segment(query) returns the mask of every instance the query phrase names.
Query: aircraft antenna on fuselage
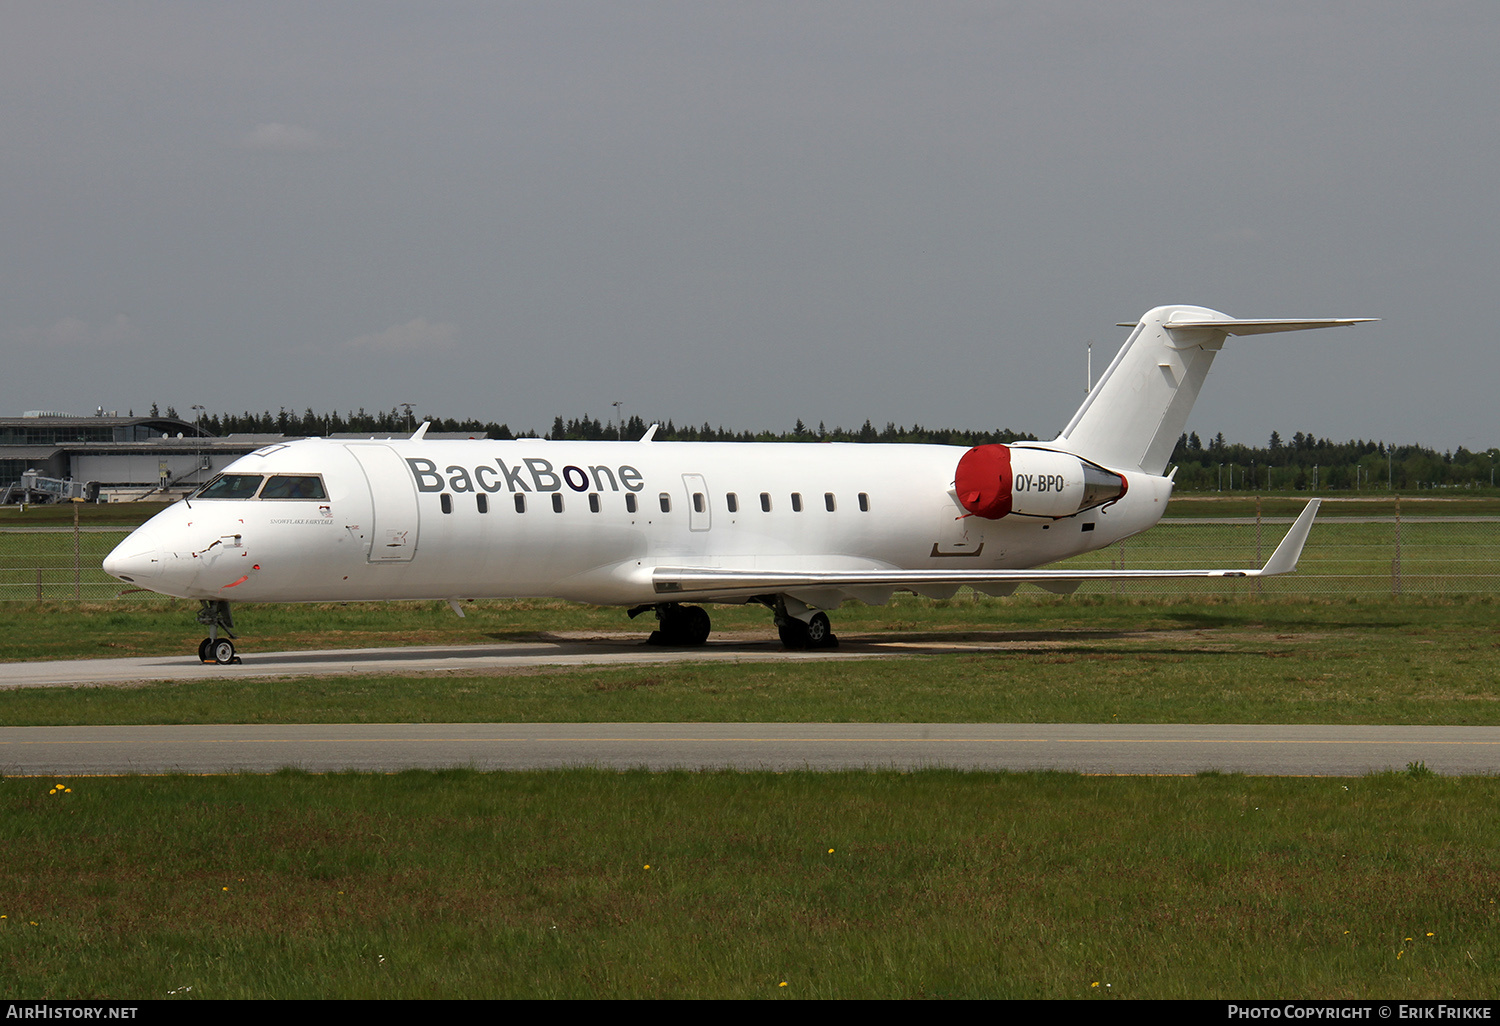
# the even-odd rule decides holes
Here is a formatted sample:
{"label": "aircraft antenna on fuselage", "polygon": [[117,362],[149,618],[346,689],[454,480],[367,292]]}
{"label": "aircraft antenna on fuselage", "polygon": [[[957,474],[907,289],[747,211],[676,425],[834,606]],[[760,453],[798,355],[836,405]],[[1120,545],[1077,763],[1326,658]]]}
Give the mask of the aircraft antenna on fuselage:
{"label": "aircraft antenna on fuselage", "polygon": [[412,441],[419,441],[423,439],[432,422],[424,421],[422,425],[414,432],[410,439]]}
{"label": "aircraft antenna on fuselage", "polygon": [[659,427],[659,423],[652,423],[640,440],[642,442],[652,442]]}

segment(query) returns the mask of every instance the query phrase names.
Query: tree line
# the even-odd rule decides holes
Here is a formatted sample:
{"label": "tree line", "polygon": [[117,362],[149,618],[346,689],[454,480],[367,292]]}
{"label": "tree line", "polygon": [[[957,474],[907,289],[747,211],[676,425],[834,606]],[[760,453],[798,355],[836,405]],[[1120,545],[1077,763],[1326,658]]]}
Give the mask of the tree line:
{"label": "tree line", "polygon": [[[1221,432],[1205,443],[1196,432],[1181,434],[1171,456],[1177,491],[1366,491],[1488,487],[1494,485],[1500,447],[1474,452],[1463,447],[1443,452],[1417,444],[1399,446],[1372,440],[1337,442],[1298,431],[1289,440],[1274,431],[1264,447],[1227,442]],[[342,433],[407,434],[426,420],[434,432],[464,433],[493,439],[534,438],[592,440],[639,439],[650,425],[639,416],[629,416],[623,424],[587,416],[568,419],[558,416],[544,436],[531,430],[514,432],[506,423],[416,415],[399,406],[387,411],[316,412],[309,407],[300,416],[282,407],[277,413],[205,414],[194,421],[205,433],[217,436],[258,433],[297,436],[325,436]],[[665,441],[733,441],[919,443],[966,446],[1039,440],[1032,434],[1008,430],[974,431],[888,424],[878,429],[867,419],[858,429],[811,427],[798,418],[791,431],[734,431],[708,424],[678,426],[670,419],[659,426],[655,438]],[[178,417],[177,411],[168,405],[165,416]],[[151,415],[161,415],[153,403]]]}
{"label": "tree line", "polygon": [[1423,489],[1489,487],[1494,484],[1500,447],[1474,452],[1463,447],[1443,452],[1421,445],[1394,445],[1372,440],[1333,441],[1297,431],[1289,441],[1274,431],[1264,448],[1226,442],[1221,432],[1205,445],[1196,433],[1184,433],[1179,439],[1170,460],[1179,468],[1175,479],[1178,491],[1237,491],[1336,490],[1409,492]]}

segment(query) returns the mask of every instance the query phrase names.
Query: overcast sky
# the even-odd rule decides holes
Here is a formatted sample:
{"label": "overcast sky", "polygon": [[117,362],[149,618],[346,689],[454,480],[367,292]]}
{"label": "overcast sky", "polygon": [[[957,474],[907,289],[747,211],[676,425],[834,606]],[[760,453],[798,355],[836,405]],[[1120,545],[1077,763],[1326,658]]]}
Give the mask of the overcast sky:
{"label": "overcast sky", "polygon": [[1167,302],[1210,306],[1237,317],[1374,316],[1379,325],[1229,340],[1188,423],[1191,430],[1263,445],[1272,430],[1481,449],[1500,443],[1496,419],[1500,3],[1480,2],[799,2],[84,3],[12,0],[0,39],[0,414],[203,405],[212,412],[395,407],[547,431],[553,416],[629,414],[748,430],[874,422],[1056,433],[1083,397],[1087,340],[1101,370],[1127,333],[1113,325]]}

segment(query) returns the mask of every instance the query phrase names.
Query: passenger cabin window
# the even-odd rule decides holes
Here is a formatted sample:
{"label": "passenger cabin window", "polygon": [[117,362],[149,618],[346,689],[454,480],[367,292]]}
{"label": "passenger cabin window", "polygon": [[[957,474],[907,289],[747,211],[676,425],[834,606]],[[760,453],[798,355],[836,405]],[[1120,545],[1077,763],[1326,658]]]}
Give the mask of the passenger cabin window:
{"label": "passenger cabin window", "polygon": [[327,496],[320,477],[312,475],[276,475],[270,477],[260,494],[261,499],[326,500]]}
{"label": "passenger cabin window", "polygon": [[824,494],[825,506],[826,510],[830,512],[834,512],[836,508],[835,497],[833,493],[829,492]]}
{"label": "passenger cabin window", "polygon": [[694,512],[702,514],[705,510],[706,504],[705,496],[701,493],[694,492],[692,496],[692,501]]}
{"label": "passenger cabin window", "polygon": [[478,512],[483,514],[488,512],[488,498],[486,494],[481,493],[476,496],[476,501]]}
{"label": "passenger cabin window", "polygon": [[802,497],[799,491],[791,494],[791,504],[794,512],[802,512]]}
{"label": "passenger cabin window", "polygon": [[452,499],[450,493],[442,493],[440,496],[440,504],[442,513],[447,514],[452,514]]}
{"label": "passenger cabin window", "polygon": [[514,496],[514,506],[517,513],[526,513],[526,498],[524,494],[517,492]]}
{"label": "passenger cabin window", "polygon": [[564,503],[562,493],[553,493],[551,500],[553,510],[557,513],[562,513],[564,508]]}
{"label": "passenger cabin window", "polygon": [[588,498],[589,509],[593,513],[600,513],[600,498],[598,493],[589,493]]}
{"label": "passenger cabin window", "polygon": [[669,513],[671,510],[671,501],[668,493],[660,493],[659,498],[660,509],[664,513]]}
{"label": "passenger cabin window", "polygon": [[727,493],[726,498],[727,511],[735,514],[738,510],[738,501],[736,493]]}
{"label": "passenger cabin window", "polygon": [[207,499],[248,499],[253,497],[264,479],[261,475],[225,474],[217,477],[206,484],[194,498]]}
{"label": "passenger cabin window", "polygon": [[861,512],[869,512],[869,499],[867,493],[861,492],[858,497],[859,508]]}
{"label": "passenger cabin window", "polygon": [[764,512],[770,512],[772,507],[770,494],[763,491],[760,495],[760,501],[761,507]]}
{"label": "passenger cabin window", "polygon": [[627,493],[625,497],[626,511],[633,514],[637,512],[637,502],[635,493]]}

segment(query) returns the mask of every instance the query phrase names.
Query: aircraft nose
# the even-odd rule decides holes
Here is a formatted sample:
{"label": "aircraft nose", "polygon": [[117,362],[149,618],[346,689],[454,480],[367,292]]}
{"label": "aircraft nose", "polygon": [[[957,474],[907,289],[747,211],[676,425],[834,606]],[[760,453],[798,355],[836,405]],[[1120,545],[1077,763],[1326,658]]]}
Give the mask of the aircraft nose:
{"label": "aircraft nose", "polygon": [[114,548],[103,561],[102,568],[107,574],[129,583],[141,583],[153,580],[160,575],[164,564],[162,549],[154,533],[143,528],[135,531]]}

